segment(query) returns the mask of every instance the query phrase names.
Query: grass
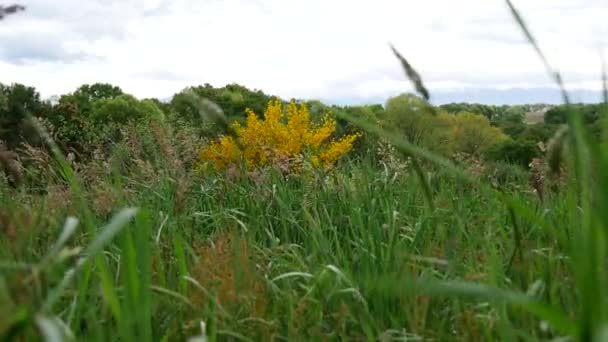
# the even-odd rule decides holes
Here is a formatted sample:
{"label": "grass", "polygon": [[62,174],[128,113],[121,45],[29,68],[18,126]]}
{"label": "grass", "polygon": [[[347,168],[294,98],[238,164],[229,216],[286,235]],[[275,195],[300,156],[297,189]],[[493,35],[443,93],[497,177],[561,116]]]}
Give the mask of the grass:
{"label": "grass", "polygon": [[[512,170],[506,182],[494,174],[477,174],[408,142],[398,135],[357,119],[344,117],[370,134],[382,136],[415,161],[406,173],[379,165],[372,156],[346,161],[330,173],[308,172],[298,177],[286,177],[271,170],[260,174],[202,175],[189,171],[174,154],[167,141],[159,141],[150,164],[133,160],[129,145],[118,147],[107,163],[76,169],[53,147],[53,175],[46,186],[13,189],[0,181],[0,339],[5,340],[142,340],[457,340],[605,340],[607,319],[605,266],[608,219],[608,149],[593,140],[579,118],[573,115],[563,149],[570,164],[571,180],[540,202],[528,186],[525,172]],[[508,1],[514,17],[560,87],[562,78],[552,70],[518,11]],[[418,89],[426,89],[413,69],[395,50],[403,65],[407,64]]]}
{"label": "grass", "polygon": [[[50,212],[46,197],[2,190],[2,208],[28,208],[26,213],[38,213],[26,227],[16,223],[18,234],[3,235],[0,327],[6,336],[33,336],[47,324],[50,330],[88,340],[122,339],[129,340],[185,339],[199,334],[202,321],[208,339],[375,339],[380,337],[449,340],[474,340],[522,338],[532,340],[560,336],[559,331],[568,332],[578,300],[572,272],[568,237],[579,229],[579,212],[570,210],[571,192],[565,191],[552,198],[549,211],[542,207],[532,193],[514,190],[509,195],[530,211],[531,218],[516,216],[521,235],[514,239],[513,224],[501,193],[484,186],[466,186],[450,174],[435,170],[429,183],[436,208],[428,209],[424,189],[414,175],[394,175],[365,160],[343,164],[338,172],[309,179],[287,179],[277,174],[267,174],[265,179],[194,178],[186,192],[186,204],[175,202],[181,188],[165,174],[148,185],[129,179],[119,182],[111,178],[102,181],[121,197],[118,207],[139,206],[139,210],[118,210],[107,225],[90,203],[86,210],[72,203]],[[565,325],[543,328],[542,320],[522,309],[537,306],[529,311],[550,317],[557,315],[548,306],[572,313],[552,320]],[[89,216],[89,223],[76,220]],[[18,220],[16,209],[10,219]],[[517,185],[525,189],[524,179]]]}

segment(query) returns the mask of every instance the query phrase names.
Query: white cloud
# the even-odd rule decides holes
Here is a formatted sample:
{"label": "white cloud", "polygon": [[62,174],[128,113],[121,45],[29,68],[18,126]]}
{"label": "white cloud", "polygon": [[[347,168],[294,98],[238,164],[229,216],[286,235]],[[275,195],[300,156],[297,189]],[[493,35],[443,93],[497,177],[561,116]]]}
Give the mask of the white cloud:
{"label": "white cloud", "polygon": [[[67,92],[86,82],[111,82],[140,97],[167,97],[186,86],[205,83],[217,85],[236,82],[289,98],[316,98],[339,101],[361,101],[382,98],[410,88],[388,46],[391,41],[419,70],[431,90],[438,92],[464,88],[501,89],[515,85],[545,87],[551,84],[541,64],[514,24],[503,0],[427,0],[423,1],[383,0],[310,0],[306,1],[266,0],[247,1],[243,0],[23,0],[27,11],[2,22],[0,26],[0,82],[20,82],[37,86],[45,96]],[[599,85],[599,46],[608,43],[601,40],[608,31],[608,3],[604,0],[519,0],[517,4],[552,62],[563,71],[569,85],[587,89],[596,89]]]}

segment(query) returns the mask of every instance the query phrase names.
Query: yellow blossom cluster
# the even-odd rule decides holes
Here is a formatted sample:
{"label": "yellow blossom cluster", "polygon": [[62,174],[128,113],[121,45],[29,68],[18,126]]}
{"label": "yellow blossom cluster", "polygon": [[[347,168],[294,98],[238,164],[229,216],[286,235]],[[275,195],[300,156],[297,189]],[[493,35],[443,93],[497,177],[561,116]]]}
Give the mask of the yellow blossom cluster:
{"label": "yellow blossom cluster", "polygon": [[276,100],[269,103],[262,120],[252,111],[247,109],[247,118],[244,126],[235,121],[233,125],[235,136],[223,136],[201,150],[199,154],[200,166],[205,168],[211,166],[217,169],[225,169],[231,166],[237,166],[243,162],[249,169],[268,166],[279,166],[283,169],[287,164],[291,171],[297,171],[296,161],[301,161],[305,154],[310,155],[314,167],[330,168],[344,155],[351,149],[359,134],[347,135],[338,140],[329,141],[336,128],[336,121],[327,114],[319,125],[312,123],[309,112],[305,105],[297,105],[293,102],[289,103],[284,111],[281,100]]}

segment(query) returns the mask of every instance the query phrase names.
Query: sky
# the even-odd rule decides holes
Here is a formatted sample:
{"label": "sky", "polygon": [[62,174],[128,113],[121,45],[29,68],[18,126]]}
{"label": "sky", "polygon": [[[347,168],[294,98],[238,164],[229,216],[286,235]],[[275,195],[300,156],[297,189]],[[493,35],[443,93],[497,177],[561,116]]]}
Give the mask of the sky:
{"label": "sky", "polygon": [[[136,96],[166,99],[188,86],[210,83],[215,86],[237,83],[285,98],[312,99],[341,104],[383,103],[387,98],[412,89],[388,44],[393,44],[421,74],[435,103],[468,101],[495,104],[559,102],[559,94],[540,61],[515,25],[504,0],[154,0],[13,0],[27,6],[26,11],[6,18],[0,22],[0,83],[18,82],[36,87],[45,97],[71,92],[84,83],[109,82]],[[512,0],[522,13],[553,66],[561,71],[574,100],[598,101],[601,91],[601,55],[608,38],[608,0]]]}

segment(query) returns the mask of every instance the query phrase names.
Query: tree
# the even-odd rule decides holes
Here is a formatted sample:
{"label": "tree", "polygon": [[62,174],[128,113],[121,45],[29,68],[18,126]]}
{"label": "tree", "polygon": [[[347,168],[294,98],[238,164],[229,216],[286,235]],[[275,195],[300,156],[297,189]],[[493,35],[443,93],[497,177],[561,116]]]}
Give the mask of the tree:
{"label": "tree", "polygon": [[121,88],[105,83],[97,83],[90,85],[86,84],[79,87],[71,96],[72,100],[77,104],[80,112],[84,114],[89,113],[92,108],[93,103],[100,100],[111,99],[124,94]]}
{"label": "tree", "polygon": [[454,152],[461,152],[473,155],[480,155],[493,146],[500,144],[508,140],[508,137],[498,128],[491,126],[489,120],[484,116],[471,113],[460,113],[454,116],[451,131],[452,137],[452,141]]}
{"label": "tree", "polygon": [[171,102],[171,106],[176,115],[191,120],[198,120],[200,119],[196,110],[188,102],[186,93],[192,92],[201,97],[209,100],[217,104],[224,112],[227,117],[233,119],[246,117],[246,110],[249,109],[259,113],[263,113],[267,103],[273,98],[263,93],[261,90],[251,90],[239,84],[230,84],[220,88],[215,88],[209,84],[205,84],[201,86],[190,87],[175,95]]}
{"label": "tree", "polygon": [[477,114],[482,115],[486,117],[490,120],[493,120],[504,108],[493,106],[474,103],[451,103],[442,105],[439,108],[450,113],[455,114],[464,112]]}
{"label": "tree", "polygon": [[569,105],[562,105],[553,107],[545,113],[544,121],[548,124],[566,124],[570,115],[582,115],[586,124],[594,124],[606,111],[608,105],[604,104],[571,104]]}
{"label": "tree", "polygon": [[28,87],[21,84],[14,84],[7,86],[0,84],[0,140],[4,140],[10,149],[25,141],[32,142],[36,140],[37,134],[26,120],[28,115],[45,117],[50,112],[50,104],[43,102],[40,98],[40,94],[32,87]]}
{"label": "tree", "polygon": [[527,126],[524,122],[507,118],[506,120],[501,120],[496,123],[496,127],[500,128],[503,132],[511,137],[511,138],[516,139],[526,131]]}
{"label": "tree", "polygon": [[147,100],[140,101],[130,95],[124,95],[101,99],[94,102],[91,111],[91,117],[92,121],[99,125],[110,124],[108,123],[124,124],[130,121],[135,121],[149,119],[164,120],[164,113],[156,106],[154,102]]}
{"label": "tree", "polygon": [[423,140],[424,136],[433,128],[431,123],[433,115],[429,104],[423,99],[413,94],[406,93],[395,97],[389,98],[386,104],[384,117],[380,118],[380,124],[391,129],[395,129],[402,133],[411,143],[420,144]]}
{"label": "tree", "polygon": [[526,167],[530,164],[532,160],[540,155],[540,150],[534,142],[527,140],[512,140],[510,139],[501,144],[495,146],[495,147],[488,150],[487,157],[490,159],[498,161],[504,161],[520,165]]}

